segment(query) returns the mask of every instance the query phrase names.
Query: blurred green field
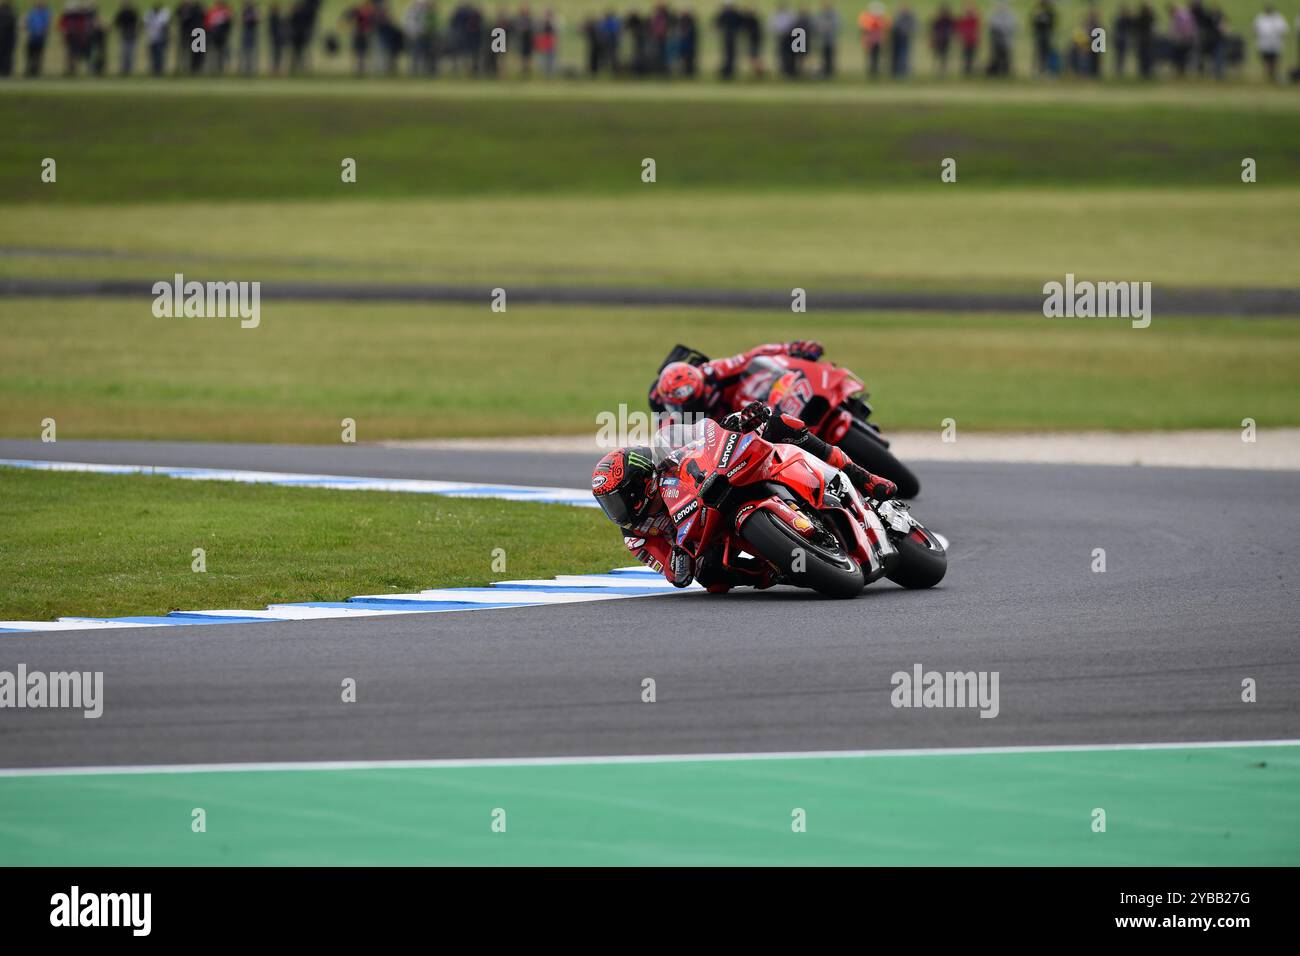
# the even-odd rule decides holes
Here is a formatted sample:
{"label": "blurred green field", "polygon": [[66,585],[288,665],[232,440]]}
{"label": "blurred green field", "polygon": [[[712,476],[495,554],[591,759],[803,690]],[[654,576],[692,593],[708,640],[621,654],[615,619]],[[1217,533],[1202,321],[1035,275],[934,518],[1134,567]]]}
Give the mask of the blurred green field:
{"label": "blurred green field", "polygon": [[602,410],[644,410],[645,391],[661,357],[679,340],[719,356],[762,341],[815,337],[825,342],[830,357],[861,373],[872,391],[879,421],[886,427],[933,429],[951,415],[967,429],[1153,429],[1234,427],[1248,415],[1265,427],[1300,424],[1300,335],[1293,320],[1180,319],[1157,315],[1149,329],[1133,330],[1125,320],[1052,320],[1019,316],[819,313],[777,315],[721,310],[512,307],[504,314],[482,307],[263,302],[261,326],[242,330],[235,319],[155,319],[146,300],[0,300],[0,436],[36,438],[46,416],[57,420],[59,439],[104,438],[338,442],[342,418],[356,419],[358,441],[436,436],[592,434]]}
{"label": "blurred green field", "polygon": [[[1212,427],[1250,415],[1266,426],[1297,423],[1300,326],[1290,321],[1192,320],[1160,315],[1146,332],[1119,322],[1049,322],[1040,316],[819,314],[816,295],[823,290],[1035,291],[1066,274],[1169,286],[1296,287],[1300,234],[1300,102],[1280,91],[1217,90],[1200,100],[1188,91],[964,88],[955,103],[924,90],[746,88],[598,85],[309,81],[203,82],[25,84],[0,92],[0,121],[15,134],[0,154],[0,278],[86,278],[264,280],[731,288],[809,289],[808,315],[693,309],[522,308],[498,316],[483,307],[263,302],[263,327],[245,331],[229,320],[155,320],[150,300],[0,299],[0,434],[31,437],[51,415],[61,436],[335,442],[341,417],[358,420],[361,439],[588,432],[599,410],[640,406],[655,363],[678,340],[723,355],[769,339],[822,337],[834,358],[866,374],[885,426],[929,428],[950,415],[971,429]],[[358,183],[340,183],[341,157],[358,158]],[[1241,157],[1259,161],[1259,183],[1240,183]],[[58,158],[58,183],[39,182],[42,157]],[[939,182],[940,159],[958,159],[958,183]],[[657,158],[658,183],[640,182],[641,157]]]}
{"label": "blurred green field", "polygon": [[1300,188],[1237,188],[1152,190],[1043,188],[993,191],[953,186],[888,192],[737,193],[705,191],[599,196],[478,197],[400,200],[149,203],[86,206],[21,204],[5,208],[0,277],[157,279],[181,272],[191,278],[478,284],[485,289],[529,285],[807,289],[814,309],[818,293],[833,290],[1008,291],[1035,294],[1045,281],[1066,275],[1146,280],[1160,287],[1293,287],[1300,283]]}
{"label": "blurred green field", "polygon": [[[58,616],[159,615],[174,610],[263,607],[269,603],[342,600],[361,594],[406,593],[436,586],[475,586],[498,580],[550,577],[559,573],[605,571],[628,563],[627,552],[599,510],[503,501],[456,499],[430,495],[277,487],[219,482],[195,482],[161,477],[42,473],[0,467],[0,581],[0,619],[51,620]],[[192,571],[193,548],[206,550],[206,573]],[[493,571],[493,548],[505,548],[506,571]]]}
{"label": "blurred green field", "polygon": [[[1233,98],[1145,101],[1141,90],[1105,98],[1093,90],[1071,97],[1006,101],[994,89],[956,103],[917,99],[906,91],[826,99],[812,89],[793,99],[672,96],[634,99],[587,95],[516,97],[499,89],[480,95],[481,84],[429,87],[389,82],[386,90],[430,90],[429,95],[388,95],[364,84],[338,84],[327,93],[310,83],[282,84],[254,81],[264,93],[241,95],[214,80],[198,84],[107,84],[101,93],[91,84],[11,88],[0,96],[0,125],[9,135],[0,159],[0,204],[126,203],[171,200],[361,199],[497,195],[647,196],[688,189],[751,195],[767,192],[938,190],[941,160],[956,158],[959,176],[949,193],[985,187],[1240,187],[1243,156],[1259,163],[1258,189],[1300,184],[1300,100],[1276,89],[1254,109]],[[344,157],[357,159],[357,183],[344,185],[339,171]],[[643,157],[655,158],[658,178],[652,187],[639,179]],[[58,182],[44,184],[39,175],[46,156],[58,161]]]}
{"label": "blurred green field", "polygon": [[[560,20],[559,62],[563,71],[585,70],[585,47],[580,29],[585,18],[614,10],[623,15],[632,10],[648,12],[655,4],[622,0],[553,0],[530,4],[535,18],[546,9],[554,9]],[[349,29],[342,17],[356,0],[325,0],[319,22],[313,69],[326,75],[352,71],[354,62],[348,52]],[[859,80],[866,74],[857,19],[866,6],[865,0],[833,0],[841,22],[837,45],[838,72],[841,78]],[[1229,32],[1242,34],[1248,39],[1246,63],[1236,72],[1252,81],[1262,77],[1250,22],[1263,6],[1255,0],[1221,0]],[[712,75],[721,59],[721,39],[712,21],[722,4],[714,2],[671,4],[674,8],[692,7],[700,23],[700,61],[702,71]],[[919,19],[912,54],[915,73],[925,77],[938,71],[927,42],[927,25],[943,0],[917,0],[908,4]],[[751,0],[737,5],[759,11],[764,27],[762,54],[768,72],[774,67],[774,41],[769,26],[770,15],[780,6],[813,11],[822,8],[820,3],[782,3],[778,0]],[[1020,76],[1032,72],[1029,16],[1033,5],[1019,0],[1011,6],[1017,15],[1018,29],[1014,44],[1013,68]],[[1083,21],[1088,7],[1080,0],[1057,2],[1056,45],[1063,50]],[[979,67],[986,65],[988,57],[987,19],[995,4],[982,0],[977,4],[982,20]],[[1101,0],[1096,4],[1107,31],[1113,30],[1113,19],[1123,0]],[[46,72],[61,72],[65,63],[61,44],[55,42],[47,56]],[[323,36],[330,31],[342,39],[342,50],[330,57],[323,48]],[[493,19],[499,10],[514,15],[522,4],[479,4]],[[1164,4],[1154,3],[1158,32],[1167,32],[1169,16]],[[121,4],[108,0],[96,5],[108,21]],[[260,63],[263,70],[270,68],[265,27],[261,39]],[[447,0],[437,3],[444,26],[455,4]],[[407,0],[389,0],[388,6],[399,18],[408,6]],[[520,70],[518,56],[507,55],[506,74]],[[1131,51],[1125,69],[1130,78],[1136,69]],[[949,69],[955,71],[960,59],[954,48]],[[30,0],[20,0],[16,7],[24,11],[32,6]],[[900,3],[888,2],[890,15],[898,13]],[[176,43],[174,23],[168,68]],[[144,69],[143,56],[137,56],[136,71]],[[1102,68],[1109,74],[1115,66],[1109,59]],[[237,32],[231,42],[232,49],[238,50]],[[950,2],[952,10],[960,10],[961,2]],[[1288,60],[1295,55],[1294,46],[1288,52]],[[112,57],[116,36],[109,47]],[[240,9],[238,0],[231,5]]]}

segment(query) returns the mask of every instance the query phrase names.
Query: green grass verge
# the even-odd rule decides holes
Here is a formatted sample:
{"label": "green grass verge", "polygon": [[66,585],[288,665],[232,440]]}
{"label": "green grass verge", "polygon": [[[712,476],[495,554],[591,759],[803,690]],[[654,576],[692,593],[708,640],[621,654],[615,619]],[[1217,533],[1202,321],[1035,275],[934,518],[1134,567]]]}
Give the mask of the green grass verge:
{"label": "green grass verge", "polygon": [[[0,582],[0,619],[50,620],[60,616],[162,615],[172,610],[259,609],[270,603],[343,600],[359,594],[404,593],[433,587],[482,585],[492,581],[606,570],[627,564],[627,552],[600,511],[566,506],[448,498],[430,495],[278,487],[155,477],[48,473],[0,467]],[[492,571],[493,548],[506,549],[506,572]],[[206,573],[192,571],[194,548],[206,550]]]}
{"label": "green grass verge", "polygon": [[991,290],[1037,292],[1045,281],[1072,273],[1084,278],[1149,280],[1157,286],[1278,287],[1300,284],[1299,188],[1251,187],[1170,190],[1074,189],[975,190],[960,184],[894,192],[788,193],[741,196],[723,192],[644,192],[622,197],[539,196],[444,199],[135,204],[110,206],[16,205],[0,209],[11,250],[0,258],[0,276],[55,278],[131,278],[150,283],[180,271],[190,278],[480,284],[486,289],[520,284],[807,289],[815,304],[818,291],[899,289],[956,292]]}
{"label": "green grass verge", "polygon": [[[1300,809],[1300,760],[1294,747],[1228,747],[1209,749],[902,756],[831,759],[705,761],[599,765],[0,777],[0,861],[12,865],[487,865],[1294,866],[1300,859],[1295,818]],[[206,810],[206,833],[191,832],[192,808]],[[1092,831],[1094,808],[1106,811],[1106,832]],[[792,831],[795,808],[805,812],[806,832]],[[492,832],[493,811],[504,810],[505,832]],[[1083,916],[1108,922],[1118,911]]]}
{"label": "green grass verge", "polygon": [[1300,424],[1300,325],[1288,320],[1181,319],[1157,315],[1149,329],[1133,330],[1125,320],[1051,320],[1038,316],[819,313],[789,314],[703,309],[648,310],[511,306],[505,314],[481,306],[264,303],[260,328],[243,330],[234,319],[157,319],[143,300],[0,300],[0,436],[36,438],[45,417],[56,419],[59,439],[104,438],[339,442],[341,419],[356,419],[358,441],[447,436],[595,433],[597,414],[623,404],[644,411],[645,390],[661,356],[678,340],[720,356],[762,341],[815,337],[825,342],[830,357],[864,375],[884,427],[934,429],[949,416],[966,429],[1155,429],[1234,427],[1247,415],[1264,427]]}
{"label": "green grass verge", "polygon": [[[1300,127],[1291,114],[1205,101],[1192,108],[1152,105],[1128,110],[1082,98],[1066,110],[1059,103],[982,100],[919,102],[883,96],[829,102],[811,94],[792,101],[672,97],[613,98],[481,96],[471,84],[434,96],[342,96],[311,91],[240,96],[164,95],[149,87],[119,84],[93,96],[78,88],[0,96],[0,124],[8,139],[0,160],[0,203],[107,203],[195,199],[365,198],[547,193],[625,195],[650,191],[639,179],[643,157],[657,160],[656,193],[703,188],[736,192],[857,190],[939,186],[940,160],[955,157],[963,187],[1044,185],[1173,186],[1239,185],[1241,158],[1256,158],[1262,183],[1300,182]],[[339,166],[344,156],[358,160],[357,183],[342,185]],[[39,170],[46,156],[58,160],[58,183],[42,183]]]}

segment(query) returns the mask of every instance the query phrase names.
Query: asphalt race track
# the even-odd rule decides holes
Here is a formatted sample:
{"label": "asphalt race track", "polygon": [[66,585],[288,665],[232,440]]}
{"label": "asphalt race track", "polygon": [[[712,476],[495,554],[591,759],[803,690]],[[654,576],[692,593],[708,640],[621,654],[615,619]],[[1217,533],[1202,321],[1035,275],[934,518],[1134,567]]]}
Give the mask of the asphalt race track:
{"label": "asphalt race track", "polygon": [[[1300,661],[1294,652],[1300,613],[1294,570],[1300,559],[1300,473],[931,462],[918,467],[925,490],[914,512],[952,542],[948,579],[932,592],[906,592],[885,582],[844,603],[794,591],[657,597],[576,605],[350,620],[0,636],[0,668],[103,670],[106,710],[97,721],[59,710],[12,710],[0,739],[0,767],[275,761],[743,752],[1300,738]],[[587,456],[340,447],[0,441],[0,457],[514,482],[581,487],[590,473]],[[927,670],[986,670],[1000,673],[1000,713],[985,720],[974,709],[893,709],[890,675],[919,663]],[[358,703],[339,705],[340,681],[357,680]],[[657,681],[657,703],[640,701],[644,677]],[[1257,681],[1258,703],[1240,701],[1245,678]],[[1091,571],[1094,548],[1106,549],[1107,572]]]}

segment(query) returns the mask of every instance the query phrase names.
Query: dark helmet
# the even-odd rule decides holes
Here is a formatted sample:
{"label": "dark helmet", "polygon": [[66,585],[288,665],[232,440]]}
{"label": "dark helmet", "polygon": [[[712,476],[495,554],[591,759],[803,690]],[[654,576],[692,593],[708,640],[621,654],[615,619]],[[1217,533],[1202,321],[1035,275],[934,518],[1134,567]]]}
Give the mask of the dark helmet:
{"label": "dark helmet", "polygon": [[653,503],[658,490],[657,472],[651,459],[651,449],[644,447],[627,447],[607,453],[595,467],[592,478],[592,493],[608,518],[621,527],[631,527],[641,518]]}

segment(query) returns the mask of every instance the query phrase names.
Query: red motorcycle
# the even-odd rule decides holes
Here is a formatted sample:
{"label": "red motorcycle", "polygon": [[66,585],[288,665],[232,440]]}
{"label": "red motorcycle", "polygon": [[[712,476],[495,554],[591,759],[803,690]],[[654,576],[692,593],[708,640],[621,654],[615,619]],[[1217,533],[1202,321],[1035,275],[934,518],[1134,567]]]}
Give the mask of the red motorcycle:
{"label": "red motorcycle", "polygon": [[[829,362],[800,359],[786,356],[762,356],[754,358],[745,369],[741,383],[731,390],[731,398],[723,414],[738,411],[757,399],[780,413],[794,416],[805,422],[813,433],[827,442],[840,446],[859,466],[896,483],[900,497],[913,498],[919,494],[920,484],[915,474],[895,457],[877,425],[868,420],[872,412],[862,380],[849,370]],[[660,371],[670,362],[683,361],[698,365],[708,361],[707,355],[678,344],[660,367]]]}
{"label": "red motorcycle", "polygon": [[906,588],[929,588],[941,581],[946,571],[946,552],[940,541],[914,518],[905,504],[897,501],[874,502],[864,499],[842,472],[793,445],[768,443],[755,432],[732,431],[712,419],[689,424],[670,424],[658,432],[652,442],[652,456],[660,472],[661,492],[675,528],[676,543],[697,559],[706,554],[730,568],[753,571],[742,555],[760,558],[775,569],[780,582],[813,589],[830,597],[851,597],[882,576]]}

